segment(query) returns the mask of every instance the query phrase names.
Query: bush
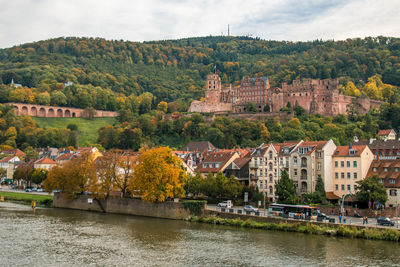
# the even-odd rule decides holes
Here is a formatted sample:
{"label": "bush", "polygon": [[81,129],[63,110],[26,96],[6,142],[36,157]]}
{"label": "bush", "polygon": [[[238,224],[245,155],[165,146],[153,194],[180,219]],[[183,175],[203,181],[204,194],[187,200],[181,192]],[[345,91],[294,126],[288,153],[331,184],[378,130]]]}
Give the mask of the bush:
{"label": "bush", "polygon": [[183,202],[184,207],[187,211],[188,209],[192,215],[200,216],[202,214],[203,210],[204,207],[207,202],[203,200],[190,200]]}

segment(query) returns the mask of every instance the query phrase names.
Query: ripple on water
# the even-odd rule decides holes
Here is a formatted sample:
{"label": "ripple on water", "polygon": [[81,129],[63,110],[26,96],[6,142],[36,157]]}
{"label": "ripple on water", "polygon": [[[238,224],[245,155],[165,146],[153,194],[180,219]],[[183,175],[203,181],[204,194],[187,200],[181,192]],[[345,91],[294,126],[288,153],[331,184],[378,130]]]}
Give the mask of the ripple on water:
{"label": "ripple on water", "polygon": [[399,266],[400,258],[400,246],[396,243],[351,239],[331,238],[294,233],[290,233],[243,229],[228,227],[168,220],[57,209],[38,209],[35,213],[27,206],[9,203],[0,203],[0,238],[2,246],[0,253],[0,266]]}

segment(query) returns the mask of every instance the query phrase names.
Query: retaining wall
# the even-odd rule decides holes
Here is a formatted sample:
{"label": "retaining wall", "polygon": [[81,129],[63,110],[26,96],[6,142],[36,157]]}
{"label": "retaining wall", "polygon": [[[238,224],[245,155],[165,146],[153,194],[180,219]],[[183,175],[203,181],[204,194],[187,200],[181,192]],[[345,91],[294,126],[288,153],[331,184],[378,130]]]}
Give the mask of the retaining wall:
{"label": "retaining wall", "polygon": [[64,195],[59,193],[54,194],[53,206],[57,208],[65,208],[101,212],[122,214],[143,216],[173,219],[187,219],[190,215],[190,211],[185,209],[183,203],[175,202],[151,203],[141,201],[141,199],[128,198],[110,197],[107,199],[95,199],[90,196],[84,195],[79,196],[75,199],[71,199]]}

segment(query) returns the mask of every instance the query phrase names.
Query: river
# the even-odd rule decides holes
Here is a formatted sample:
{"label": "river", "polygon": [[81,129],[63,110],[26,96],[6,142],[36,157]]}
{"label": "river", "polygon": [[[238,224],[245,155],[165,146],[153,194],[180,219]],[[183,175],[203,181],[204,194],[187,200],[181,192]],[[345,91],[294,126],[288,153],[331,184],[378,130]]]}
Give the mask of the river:
{"label": "river", "polygon": [[400,244],[390,242],[316,236],[302,234],[246,229],[170,220],[60,209],[52,209],[38,208],[35,212],[28,206],[5,202],[0,204],[0,266],[400,266]]}

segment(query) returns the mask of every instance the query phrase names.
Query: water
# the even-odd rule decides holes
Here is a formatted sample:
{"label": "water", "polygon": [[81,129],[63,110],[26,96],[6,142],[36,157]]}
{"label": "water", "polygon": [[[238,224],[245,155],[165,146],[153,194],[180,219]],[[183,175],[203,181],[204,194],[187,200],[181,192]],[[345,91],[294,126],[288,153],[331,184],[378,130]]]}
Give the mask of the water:
{"label": "water", "polygon": [[332,238],[293,233],[253,230],[169,220],[58,209],[37,209],[35,213],[27,206],[9,203],[0,203],[0,266],[400,266],[400,244],[390,242],[340,238]]}

